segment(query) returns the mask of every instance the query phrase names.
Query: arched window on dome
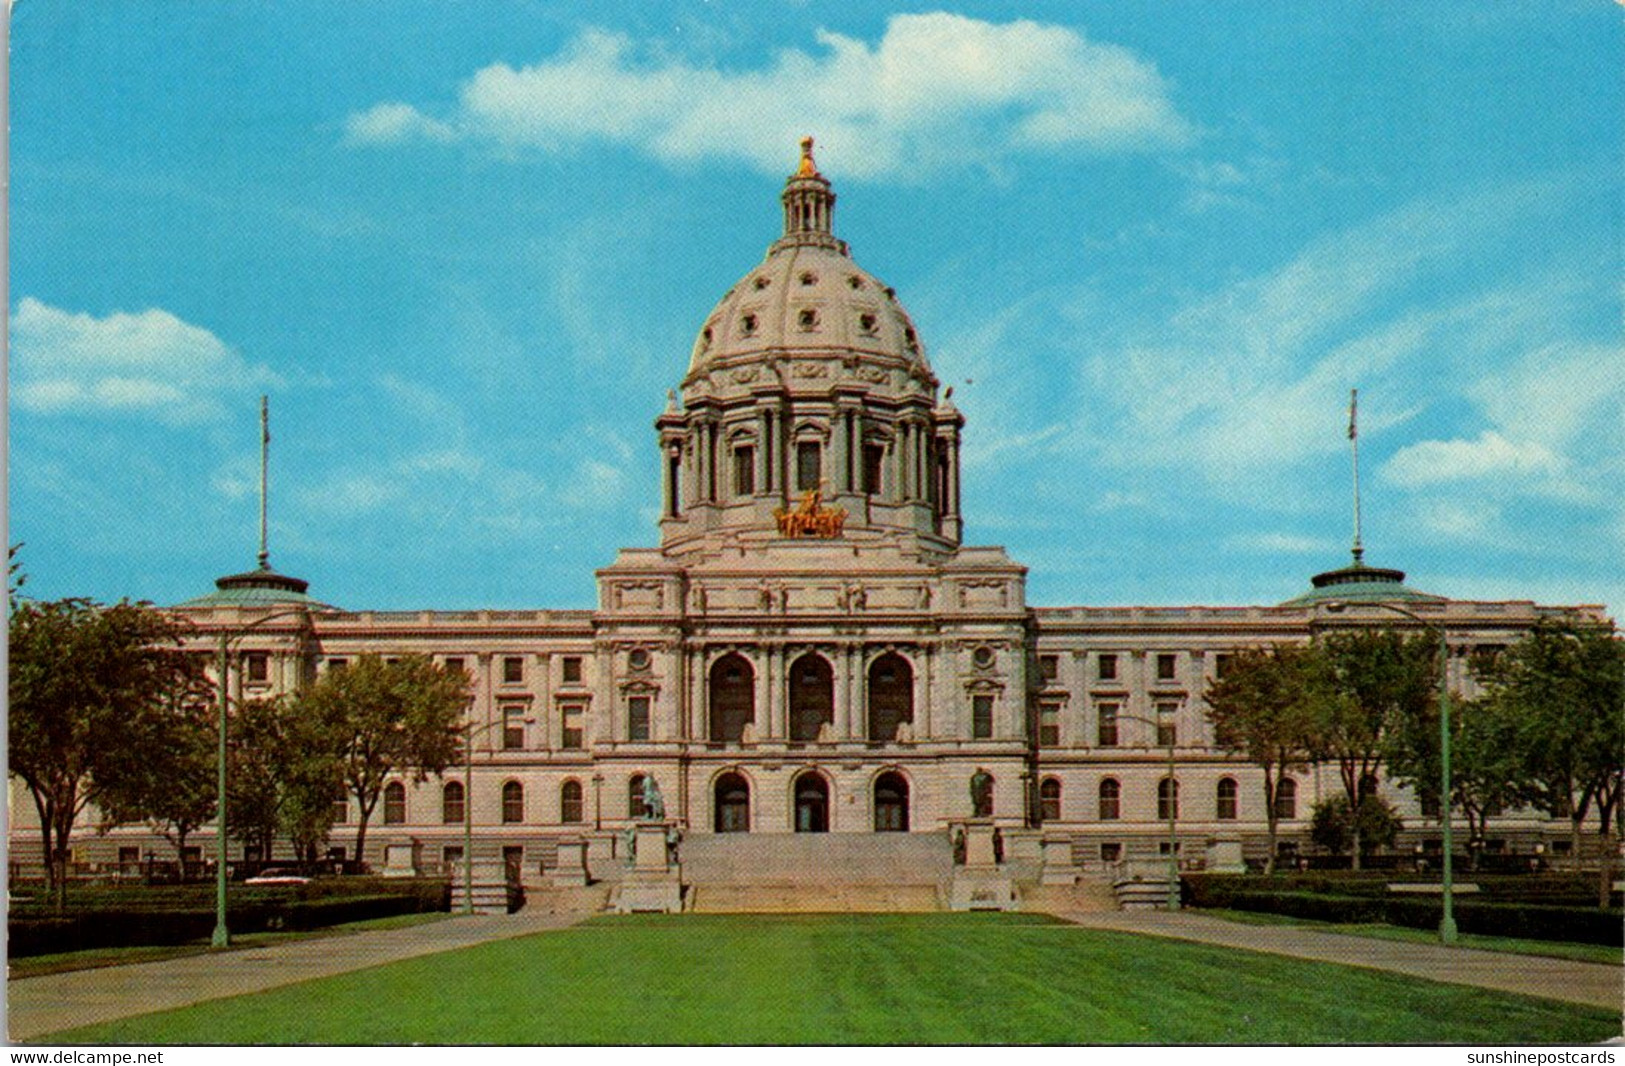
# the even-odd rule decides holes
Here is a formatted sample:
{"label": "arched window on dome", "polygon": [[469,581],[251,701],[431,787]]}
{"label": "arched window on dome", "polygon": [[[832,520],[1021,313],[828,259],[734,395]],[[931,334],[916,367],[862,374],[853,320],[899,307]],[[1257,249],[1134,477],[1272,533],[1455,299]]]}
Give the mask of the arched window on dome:
{"label": "arched window on dome", "polygon": [[801,439],[796,442],[796,488],[799,493],[819,489],[822,481],[821,463],[822,457],[822,447],[820,441],[813,439]]}

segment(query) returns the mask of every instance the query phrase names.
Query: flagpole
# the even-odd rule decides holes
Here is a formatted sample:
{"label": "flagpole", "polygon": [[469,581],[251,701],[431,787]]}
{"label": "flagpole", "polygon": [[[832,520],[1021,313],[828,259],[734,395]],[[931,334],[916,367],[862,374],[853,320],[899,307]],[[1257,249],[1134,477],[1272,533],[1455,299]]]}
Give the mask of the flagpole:
{"label": "flagpole", "polygon": [[1348,435],[1351,445],[1353,484],[1353,517],[1354,521],[1353,562],[1356,567],[1363,565],[1363,549],[1361,535],[1361,513],[1358,450],[1357,417],[1357,400],[1358,392],[1357,388],[1351,390]]}
{"label": "flagpole", "polygon": [[259,567],[265,570],[268,566],[268,523],[267,519],[268,501],[268,447],[270,440],[268,425],[268,397],[261,395],[261,431],[260,512],[260,548],[258,558]]}

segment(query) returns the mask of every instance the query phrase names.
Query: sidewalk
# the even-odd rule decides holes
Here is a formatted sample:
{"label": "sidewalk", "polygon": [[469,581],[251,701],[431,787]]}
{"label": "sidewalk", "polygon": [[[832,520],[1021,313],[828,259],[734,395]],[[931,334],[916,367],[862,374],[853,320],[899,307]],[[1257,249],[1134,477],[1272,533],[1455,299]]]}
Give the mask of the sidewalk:
{"label": "sidewalk", "polygon": [[581,920],[581,916],[522,911],[512,915],[459,916],[425,925],[312,939],[286,944],[7,981],[7,1028],[11,1041],[26,1041],[59,1030],[188,1005],[217,998],[260,991],[313,978],[330,976],[381,964],[564,927]]}
{"label": "sidewalk", "polygon": [[1619,1011],[1625,1003],[1625,967],[1412,942],[1393,941],[1286,926],[1242,924],[1185,911],[1071,912],[1059,916],[1080,926],[1163,937],[1404,974],[1446,983],[1461,984]]}

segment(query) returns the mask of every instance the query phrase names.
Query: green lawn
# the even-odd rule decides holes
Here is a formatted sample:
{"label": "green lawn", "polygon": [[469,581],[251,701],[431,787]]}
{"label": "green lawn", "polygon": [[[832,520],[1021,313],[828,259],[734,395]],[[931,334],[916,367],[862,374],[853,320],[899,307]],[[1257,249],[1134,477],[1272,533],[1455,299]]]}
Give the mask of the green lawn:
{"label": "green lawn", "polygon": [[605,916],[569,929],[436,955],[229,1000],[53,1035],[51,1043],[786,1043],[1518,1043],[1583,1043],[1619,1035],[1619,1014],[1330,965],[1076,927],[1037,915]]}
{"label": "green lawn", "polygon": [[[1411,928],[1378,923],[1327,923],[1264,912],[1221,909],[1204,909],[1194,912],[1243,924],[1294,926],[1314,931],[1418,943],[1438,943],[1437,931]],[[1461,933],[1458,940],[1461,947],[1505,953],[1551,957],[1619,966],[1625,965],[1625,953],[1619,948],[1605,945],[1492,936]]]}

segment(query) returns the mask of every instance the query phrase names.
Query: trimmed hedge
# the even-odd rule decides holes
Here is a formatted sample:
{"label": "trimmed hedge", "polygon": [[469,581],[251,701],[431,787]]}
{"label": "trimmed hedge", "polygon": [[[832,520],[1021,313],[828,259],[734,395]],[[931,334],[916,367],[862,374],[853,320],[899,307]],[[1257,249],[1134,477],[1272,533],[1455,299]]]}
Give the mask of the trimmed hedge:
{"label": "trimmed hedge", "polygon": [[[1186,880],[1186,897],[1194,907],[1224,908],[1269,913],[1308,920],[1336,923],[1384,923],[1404,927],[1428,929],[1437,927],[1442,915],[1442,902],[1435,898],[1364,892],[1359,894],[1306,890],[1285,885],[1265,891],[1244,882],[1266,880],[1197,875]],[[1457,924],[1462,933],[1625,946],[1625,913],[1619,909],[1523,902],[1500,902],[1479,897],[1456,898],[1454,908]]]}
{"label": "trimmed hedge", "polygon": [[[8,952],[14,958],[98,948],[182,944],[210,937],[216,923],[211,892],[207,906],[169,894],[137,892],[122,902],[104,898],[84,902],[70,901],[71,913],[57,916],[36,905],[13,910],[8,922]],[[382,885],[369,877],[350,884],[340,881],[257,891],[235,888],[229,901],[228,922],[234,933],[313,929],[368,919],[449,909],[449,884],[439,880],[398,881]]]}

